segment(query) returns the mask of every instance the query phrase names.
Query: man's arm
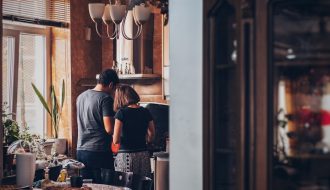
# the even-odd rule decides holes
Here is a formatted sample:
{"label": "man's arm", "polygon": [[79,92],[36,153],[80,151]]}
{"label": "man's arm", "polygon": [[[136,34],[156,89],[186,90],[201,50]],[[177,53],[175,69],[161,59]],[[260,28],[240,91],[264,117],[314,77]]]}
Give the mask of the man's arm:
{"label": "man's arm", "polygon": [[112,117],[108,116],[104,116],[103,118],[104,128],[105,126],[105,130],[110,136],[113,132],[113,127],[114,119]]}
{"label": "man's arm", "polygon": [[111,135],[113,132],[114,124],[114,120],[113,115],[114,117],[115,113],[113,110],[113,102],[112,98],[109,97],[105,99],[102,105],[103,120],[104,126],[106,132]]}

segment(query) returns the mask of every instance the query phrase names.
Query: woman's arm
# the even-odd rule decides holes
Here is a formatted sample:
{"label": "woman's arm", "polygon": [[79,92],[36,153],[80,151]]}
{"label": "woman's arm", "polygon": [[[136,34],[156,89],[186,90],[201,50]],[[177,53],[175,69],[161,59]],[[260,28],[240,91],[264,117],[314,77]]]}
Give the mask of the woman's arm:
{"label": "woman's arm", "polygon": [[147,142],[150,143],[154,140],[155,133],[155,129],[154,122],[152,121],[150,121],[148,125],[147,136]]}
{"label": "woman's arm", "polygon": [[113,136],[113,143],[115,144],[119,144],[120,142],[121,131],[123,123],[119,120],[117,119],[115,119],[114,131]]}

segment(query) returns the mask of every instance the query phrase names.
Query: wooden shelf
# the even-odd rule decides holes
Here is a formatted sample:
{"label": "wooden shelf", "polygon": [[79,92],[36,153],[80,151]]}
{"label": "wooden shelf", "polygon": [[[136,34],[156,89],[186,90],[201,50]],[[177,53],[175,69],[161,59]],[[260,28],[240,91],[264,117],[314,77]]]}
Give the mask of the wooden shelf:
{"label": "wooden shelf", "polygon": [[280,67],[303,67],[320,66],[328,66],[329,64],[329,60],[327,59],[321,59],[317,60],[288,60],[284,61],[284,60],[279,61],[275,61],[275,66]]}
{"label": "wooden shelf", "polygon": [[290,159],[299,160],[312,160],[310,159],[319,160],[330,160],[330,154],[313,154],[306,153],[302,154],[294,154],[288,155],[289,160]]}
{"label": "wooden shelf", "polygon": [[[152,82],[155,80],[157,80],[161,79],[161,75],[155,74],[128,74],[126,75],[119,75],[119,78],[121,82],[128,83],[134,83],[138,81],[142,81],[147,82],[145,81]],[[86,87],[92,87],[96,85],[96,79],[94,78],[82,78],[78,81],[77,86]]]}
{"label": "wooden shelf", "polygon": [[160,75],[154,74],[127,74],[123,75],[119,75],[119,79],[122,80],[143,80],[156,79],[160,79],[161,77]]}

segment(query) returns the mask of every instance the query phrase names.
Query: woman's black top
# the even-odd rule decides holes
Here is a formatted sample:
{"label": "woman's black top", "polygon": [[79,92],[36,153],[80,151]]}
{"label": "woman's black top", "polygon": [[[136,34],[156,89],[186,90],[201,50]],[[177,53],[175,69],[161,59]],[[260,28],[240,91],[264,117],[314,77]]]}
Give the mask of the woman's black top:
{"label": "woman's black top", "polygon": [[149,122],[153,120],[153,119],[148,109],[147,109],[143,107],[135,108],[126,107],[121,109],[116,113],[115,118],[119,120],[123,123],[121,134],[121,139],[119,152],[137,152],[146,150],[146,138]]}

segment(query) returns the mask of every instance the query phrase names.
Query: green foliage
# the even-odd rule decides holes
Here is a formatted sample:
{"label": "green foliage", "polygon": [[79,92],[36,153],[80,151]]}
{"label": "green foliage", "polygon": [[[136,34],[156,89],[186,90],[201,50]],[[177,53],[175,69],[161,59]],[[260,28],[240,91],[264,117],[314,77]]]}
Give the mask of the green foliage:
{"label": "green foliage", "polygon": [[62,110],[64,105],[65,93],[65,85],[64,80],[62,80],[60,101],[60,105],[59,106],[59,102],[55,92],[54,85],[51,85],[50,94],[51,100],[49,104],[47,104],[46,98],[42,96],[42,95],[35,85],[32,82],[32,87],[37,96],[51,118],[51,120],[53,131],[53,136],[54,138],[58,138],[58,130],[61,117]]}
{"label": "green foliage", "polygon": [[7,109],[9,108],[5,105],[8,103],[4,103],[4,105],[2,107],[2,122],[4,130],[4,145],[10,145],[14,142],[18,140],[23,140],[24,143],[32,143],[33,140],[40,139],[40,136],[35,134],[31,134],[29,131],[29,127],[28,126],[24,126],[21,128],[18,123],[14,120],[12,119],[13,113],[8,113]]}
{"label": "green foliage", "polygon": [[2,104],[2,123],[4,131],[4,144],[9,145],[13,142],[19,139],[20,134],[19,127],[18,123],[15,120],[11,119],[11,115],[14,115],[12,114],[7,112],[8,106],[7,108],[5,103],[3,106]]}
{"label": "green foliage", "polygon": [[40,139],[40,136],[35,134],[31,134],[29,131],[29,127],[27,126],[25,126],[23,130],[20,133],[19,139],[24,140],[22,141],[31,143],[31,142],[36,139]]}
{"label": "green foliage", "polygon": [[8,145],[9,145],[13,142],[19,139],[19,126],[17,122],[11,119],[8,118],[3,121],[4,133],[4,143]]}

